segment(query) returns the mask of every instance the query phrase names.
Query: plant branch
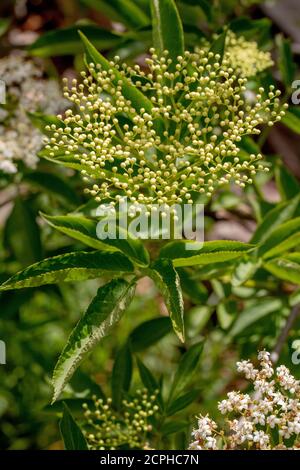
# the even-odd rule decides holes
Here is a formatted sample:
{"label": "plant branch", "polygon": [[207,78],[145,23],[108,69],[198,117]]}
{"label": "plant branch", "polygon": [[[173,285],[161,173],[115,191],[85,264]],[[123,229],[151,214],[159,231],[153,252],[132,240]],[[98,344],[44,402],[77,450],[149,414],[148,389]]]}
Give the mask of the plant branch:
{"label": "plant branch", "polygon": [[281,332],[277,340],[277,342],[271,354],[271,359],[273,363],[276,363],[278,360],[283,347],[285,342],[294,323],[300,314],[300,304],[297,304],[297,305],[293,307]]}

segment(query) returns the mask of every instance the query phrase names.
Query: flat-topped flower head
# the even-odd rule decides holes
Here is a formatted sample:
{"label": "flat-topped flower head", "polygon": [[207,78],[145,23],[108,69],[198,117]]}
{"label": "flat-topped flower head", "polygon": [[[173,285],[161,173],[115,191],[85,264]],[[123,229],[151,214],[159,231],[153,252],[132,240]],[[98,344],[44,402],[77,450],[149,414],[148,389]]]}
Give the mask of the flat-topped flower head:
{"label": "flat-topped flower head", "polygon": [[[117,58],[110,63],[111,69],[105,70],[99,65],[89,63],[88,72],[82,72],[82,84],[74,80],[71,86],[65,86],[65,95],[74,105],[61,120],[61,126],[52,125],[47,128],[52,132],[47,147],[53,157],[61,151],[81,162],[84,179],[93,183],[87,190],[98,202],[111,201],[113,205],[125,196],[130,202],[144,204],[151,210],[152,204],[164,204],[168,206],[179,203],[191,203],[201,194],[211,195],[215,190],[231,181],[242,187],[251,182],[256,172],[266,170],[262,163],[260,154],[253,154],[246,157],[241,154],[239,145],[243,136],[260,134],[260,125],[266,124],[272,126],[285,112],[280,108],[279,93],[271,86],[269,90],[259,89],[254,103],[249,104],[245,96],[247,79],[237,75],[227,60],[211,52],[199,51],[192,53],[186,51],[183,57],[178,57],[175,67],[166,51],[160,58],[152,48],[151,57],[147,59],[147,72],[137,65],[133,67],[119,63]],[[138,106],[130,100],[124,86],[124,80],[147,97],[147,105]]]}
{"label": "flat-topped flower head", "polygon": [[189,449],[197,450],[244,449],[248,450],[299,449],[300,445],[299,435],[300,431],[300,381],[294,378],[287,367],[283,365],[277,367],[276,372],[272,366],[271,355],[266,351],[260,351],[258,355],[259,367],[255,368],[250,361],[244,360],[237,363],[237,370],[253,383],[253,390],[251,394],[244,394],[238,391],[232,391],[227,394],[227,398],[218,403],[218,408],[221,413],[226,416],[226,425],[221,429],[207,416],[198,418],[198,423],[192,434],[192,441]]}
{"label": "flat-topped flower head", "polygon": [[40,64],[30,59],[24,53],[14,53],[0,59],[0,79],[3,80],[6,86],[6,106],[0,106],[0,172],[11,174],[17,173],[18,169],[18,161],[30,168],[35,168],[38,161],[38,152],[43,148],[44,137],[41,131],[34,126],[28,116],[27,112],[41,112],[45,114],[57,113],[66,107],[66,103],[62,96],[60,89],[56,81],[43,78],[43,70]]}
{"label": "flat-topped flower head", "polygon": [[253,77],[258,73],[274,65],[271,55],[268,51],[264,51],[260,50],[256,42],[247,40],[242,36],[237,36],[236,34],[229,30],[226,36],[226,45],[225,56],[233,69],[238,73],[245,77]]}

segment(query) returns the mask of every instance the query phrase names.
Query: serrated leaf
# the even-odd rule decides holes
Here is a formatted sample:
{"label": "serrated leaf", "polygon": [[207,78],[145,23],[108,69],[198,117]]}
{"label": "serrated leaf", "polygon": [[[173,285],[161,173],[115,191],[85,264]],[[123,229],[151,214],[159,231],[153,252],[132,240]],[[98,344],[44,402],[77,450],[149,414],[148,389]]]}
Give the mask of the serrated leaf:
{"label": "serrated leaf", "polygon": [[113,403],[118,410],[121,406],[122,400],[125,392],[129,391],[132,375],[132,359],[130,347],[127,342],[118,352],[115,359],[114,366],[112,372],[112,381],[111,386]]}
{"label": "serrated leaf", "polygon": [[173,266],[172,261],[165,259],[160,259],[154,263],[149,270],[149,276],[152,277],[162,294],[168,310],[174,331],[182,342],[184,342],[184,306],[179,276]]}
{"label": "serrated leaf", "polygon": [[256,244],[264,242],[267,239],[274,229],[286,221],[292,218],[299,204],[300,197],[299,195],[294,198],[288,201],[282,203],[278,205],[273,209],[269,211],[263,220],[258,226],[251,239],[250,243]]}
{"label": "serrated leaf", "polygon": [[64,407],[63,417],[62,418],[59,425],[62,438],[64,442],[65,450],[88,450],[88,446],[85,438],[80,428],[76,423],[69,410],[65,402],[63,405]]}
{"label": "serrated leaf", "polygon": [[104,251],[84,252],[78,251],[49,258],[39,262],[14,275],[0,286],[0,290],[5,290],[32,287],[59,282],[86,280],[98,277],[106,273],[133,272],[134,266],[126,256],[121,253]]}
{"label": "serrated leaf", "polygon": [[296,257],[289,255],[285,258],[279,258],[269,261],[264,264],[265,269],[267,269],[270,273],[279,278],[290,283],[296,284],[300,284],[300,254],[296,254]]}
{"label": "serrated leaf", "polygon": [[135,238],[128,232],[123,231],[124,238],[119,238],[118,236],[114,239],[99,239],[97,236],[97,225],[98,221],[81,216],[74,215],[60,216],[49,216],[42,213],[42,216],[51,226],[74,239],[78,240],[90,247],[105,250],[111,250],[120,251],[127,255],[133,261],[140,266],[146,267],[149,263],[149,255],[141,240]]}
{"label": "serrated leaf", "polygon": [[248,251],[255,246],[237,241],[230,241],[226,240],[220,241],[212,241],[201,243],[190,241],[181,240],[169,243],[163,247],[160,253],[160,257],[172,259],[175,267],[180,267],[198,265],[209,265],[213,263],[220,263],[240,257],[243,253]]}
{"label": "serrated leaf", "polygon": [[286,222],[275,228],[259,247],[257,251],[258,256],[266,258],[267,257],[275,256],[283,251],[286,251],[287,249],[297,245],[300,243],[300,216]]}
{"label": "serrated leaf", "polygon": [[190,347],[188,351],[183,355],[180,361],[172,383],[168,403],[170,403],[174,398],[178,397],[179,393],[184,389],[191,379],[196,370],[201,354],[203,350],[203,342],[199,342]]}
{"label": "serrated leaf", "polygon": [[172,61],[170,68],[175,71],[178,56],[183,56],[184,52],[184,39],[182,23],[174,0],[151,0],[152,23],[153,27],[153,42],[157,53],[160,55],[167,50]]}
{"label": "serrated leaf", "polygon": [[109,333],[111,329],[120,319],[130,303],[133,297],[136,285],[119,278],[113,280],[107,284],[99,288],[98,292],[85,313],[71,334],[65,347],[56,365],[53,375],[53,381],[54,391],[53,402],[57,399],[69,379],[80,363],[84,358],[101,339]]}
{"label": "serrated leaf", "polygon": [[129,337],[130,346],[133,352],[138,352],[143,350],[151,346],[157,342],[165,336],[172,331],[172,324],[170,318],[166,317],[158,317],[144,322],[135,328]]}
{"label": "serrated leaf", "polygon": [[101,50],[108,50],[120,44],[123,40],[122,36],[116,33],[100,27],[100,26],[89,24],[85,25],[81,24],[64,28],[48,31],[41,36],[29,46],[30,53],[36,56],[43,57],[70,55],[74,55],[83,52],[83,44],[79,37],[78,32],[79,29],[93,42],[95,46]]}

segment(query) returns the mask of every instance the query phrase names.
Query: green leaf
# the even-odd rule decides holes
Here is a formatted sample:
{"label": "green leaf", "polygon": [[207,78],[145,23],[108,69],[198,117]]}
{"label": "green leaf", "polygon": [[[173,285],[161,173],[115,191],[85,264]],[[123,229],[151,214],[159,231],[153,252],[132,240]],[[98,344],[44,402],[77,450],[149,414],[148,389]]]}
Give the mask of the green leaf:
{"label": "green leaf", "polygon": [[285,114],[282,119],[282,123],[295,133],[300,134],[300,111],[297,106],[290,106],[288,110],[285,113]]}
{"label": "green leaf", "polygon": [[222,329],[226,330],[230,327],[237,315],[237,302],[234,300],[228,299],[224,299],[223,301],[218,303],[216,310],[218,321]]}
{"label": "green leaf", "polygon": [[116,356],[112,373],[112,381],[111,385],[113,402],[117,409],[120,409],[122,402],[123,397],[125,392],[129,391],[132,375],[132,358],[129,344],[127,342],[119,351]]}
{"label": "green leaf", "polygon": [[172,434],[177,433],[188,428],[190,426],[188,422],[185,420],[186,421],[182,421],[176,420],[177,421],[172,420],[172,421],[165,423],[161,428],[161,432],[163,436],[167,436]]}
{"label": "green leaf", "polygon": [[[89,374],[84,372],[78,369],[73,375],[69,383],[69,387],[72,389],[72,393],[76,396],[91,396],[95,395],[99,398],[105,399],[105,395],[99,384],[95,382]],[[73,411],[71,405],[70,408],[71,412]],[[82,407],[81,410],[82,412]]]}
{"label": "green leaf", "polygon": [[159,389],[159,386],[156,380],[148,368],[143,363],[138,357],[137,359],[137,363],[139,371],[139,374],[143,384],[147,389],[151,393],[153,393]]}
{"label": "green leaf", "polygon": [[149,99],[138,89],[130,83],[128,79],[123,76],[118,70],[113,67],[108,60],[104,58],[100,52],[93,46],[84,34],[80,31],[80,35],[84,45],[87,65],[88,64],[92,63],[101,65],[102,70],[114,70],[114,78],[113,82],[116,86],[120,81],[122,84],[122,93],[125,98],[131,101],[132,106],[138,111],[142,108],[144,108],[146,112],[151,112],[153,105]]}
{"label": "green leaf", "polygon": [[277,311],[281,309],[283,305],[281,299],[267,298],[256,300],[244,309],[242,313],[238,316],[229,333],[228,332],[228,337],[232,338],[240,334],[245,331],[253,324],[257,322],[268,315]]}
{"label": "green leaf", "polygon": [[281,75],[282,81],[288,90],[290,89],[293,81],[295,77],[296,67],[293,61],[293,55],[291,47],[291,43],[290,39],[285,39],[280,33],[276,39],[278,50],[278,62],[279,68]]}
{"label": "green leaf", "polygon": [[64,405],[64,409],[63,416],[60,422],[60,431],[62,438],[64,442],[65,450],[88,450],[88,446],[85,438],[80,428],[76,423],[69,410],[65,402]]}
{"label": "green leaf", "polygon": [[157,52],[160,56],[164,51],[168,51],[172,62],[171,66],[172,70],[175,70],[178,56],[183,56],[184,50],[184,39],[182,23],[174,0],[151,0],[152,21],[153,29],[153,42]]}
{"label": "green leaf", "polygon": [[146,267],[149,263],[149,255],[141,240],[135,238],[128,232],[123,231],[124,238],[119,238],[118,236],[114,239],[99,239],[97,236],[97,225],[98,221],[81,216],[74,215],[60,216],[49,216],[42,213],[42,217],[53,227],[63,233],[93,248],[104,250],[111,250],[120,251],[127,255],[131,260],[140,266]]}
{"label": "green leaf", "polygon": [[138,352],[143,350],[151,346],[157,342],[165,336],[172,331],[172,325],[169,317],[158,317],[144,322],[134,329],[129,338],[130,345],[133,352]]}
{"label": "green leaf", "polygon": [[282,199],[287,200],[291,199],[300,194],[300,184],[291,172],[287,169],[285,165],[279,163],[275,168],[275,175],[276,183],[280,193]]}
{"label": "green leaf", "polygon": [[83,52],[83,45],[78,34],[79,29],[93,42],[95,46],[101,50],[108,50],[116,46],[121,43],[123,39],[122,36],[116,33],[92,24],[80,24],[64,28],[51,30],[45,33],[37,39],[34,43],[29,46],[30,53],[36,56],[43,57],[70,55],[75,55]]}
{"label": "green leaf", "polygon": [[240,286],[251,278],[255,273],[261,264],[261,260],[257,259],[255,256],[251,257],[245,254],[240,260],[239,259],[232,275],[232,286]]}
{"label": "green leaf", "polygon": [[[57,415],[58,414],[63,414],[64,408],[64,404],[66,404],[68,408],[71,412],[73,417],[77,417],[82,419],[83,408],[83,404],[86,403],[91,409],[94,405],[94,401],[92,399],[86,398],[66,398],[62,400],[59,400],[52,404],[47,404],[43,409],[45,412]],[[103,397],[100,395],[101,399]]]}
{"label": "green leaf", "polygon": [[279,227],[275,228],[259,247],[257,252],[258,256],[266,258],[269,257],[273,257],[288,249],[298,245],[300,242],[300,217],[298,217],[281,224]]}
{"label": "green leaf", "polygon": [[165,259],[160,259],[154,263],[149,270],[149,276],[152,277],[162,294],[168,310],[172,323],[173,329],[181,341],[184,342],[184,307],[179,277],[173,266],[172,261]]}
{"label": "green leaf", "polygon": [[269,236],[273,231],[274,229],[286,221],[292,218],[299,204],[300,197],[299,195],[291,200],[282,203],[278,205],[273,209],[269,211],[261,223],[256,229],[251,239],[250,243],[256,244],[264,242]]}
{"label": "green leaf", "polygon": [[253,248],[253,245],[247,244],[241,242],[224,240],[220,241],[212,241],[201,243],[191,241],[180,240],[169,243],[163,247],[160,253],[161,258],[171,258],[175,267],[180,267],[198,265],[209,265],[212,263],[219,263],[237,258],[243,255],[243,253]]}
{"label": "green leaf", "polygon": [[199,280],[193,278],[194,272],[184,268],[178,268],[176,270],[180,278],[180,282],[182,290],[187,297],[195,304],[202,304],[206,302],[209,295],[207,289],[203,283],[199,282]]}
{"label": "green leaf", "polygon": [[265,269],[267,269],[270,273],[279,278],[290,283],[296,284],[300,284],[300,254],[297,252],[293,258],[293,254],[289,255],[284,258],[278,258],[270,261],[264,264]]}
{"label": "green leaf", "polygon": [[103,13],[110,19],[119,22],[123,23],[132,28],[147,26],[151,22],[148,16],[142,8],[138,5],[136,1],[130,0],[110,0],[109,2],[102,0],[80,0],[87,6]]}
{"label": "green leaf", "polygon": [[209,52],[211,52],[215,55],[219,55],[220,57],[220,61],[218,62],[222,62],[224,56],[226,41],[227,32],[226,29],[223,33],[218,36],[218,37],[212,44]]}
{"label": "green leaf", "polygon": [[192,377],[196,370],[201,354],[203,350],[203,342],[200,342],[190,347],[188,351],[183,355],[180,361],[172,383],[169,399],[169,404],[174,398],[178,397],[179,393],[183,390],[190,381]]}
{"label": "green leaf", "polygon": [[36,217],[27,201],[22,200],[21,198],[17,197],[14,202],[14,206],[11,213],[8,218],[5,229],[5,241],[19,262],[24,266],[38,261],[42,256],[42,249],[40,237],[40,230],[36,221]]}
{"label": "green leaf", "polygon": [[1,285],[0,290],[5,290],[32,287],[59,282],[76,281],[90,279],[98,277],[106,273],[133,272],[134,268],[129,259],[121,253],[111,252],[106,251],[82,252],[78,251],[49,258],[39,262],[29,267],[13,276]]}
{"label": "green leaf", "polygon": [[236,34],[241,35],[247,40],[253,40],[259,44],[260,46],[264,44],[269,41],[272,24],[271,20],[268,18],[263,18],[255,20],[251,18],[247,17],[243,17],[239,16],[241,17],[235,18],[231,21],[229,26],[231,30],[235,32]]}
{"label": "green leaf", "polygon": [[57,399],[67,382],[83,359],[101,339],[109,333],[112,328],[120,319],[130,303],[133,297],[136,285],[119,278],[111,281],[107,284],[99,288],[98,292],[88,308],[86,312],[72,332],[64,349],[56,365],[53,375],[53,381],[54,391],[53,402]]}
{"label": "green leaf", "polygon": [[166,411],[167,416],[171,416],[180,411],[186,408],[192,403],[199,397],[199,390],[191,390],[181,395],[169,404]]}
{"label": "green leaf", "polygon": [[38,171],[33,171],[35,172],[28,173],[24,175],[24,180],[27,181],[36,186],[47,191],[52,194],[66,201],[72,205],[76,205],[80,203],[80,199],[76,192],[68,182],[63,178],[53,173]]}
{"label": "green leaf", "polygon": [[40,112],[27,112],[27,116],[31,121],[33,125],[43,133],[46,134],[45,128],[48,124],[50,126],[53,124],[58,127],[60,127],[65,128],[65,124],[63,120],[54,115],[45,114]]}
{"label": "green leaf", "polygon": [[11,20],[8,18],[1,18],[0,21],[0,37],[4,35],[7,31],[11,23]]}
{"label": "green leaf", "polygon": [[87,165],[83,164],[77,159],[76,159],[74,155],[69,155],[61,154],[60,152],[56,152],[54,156],[50,156],[50,151],[46,149],[42,149],[38,154],[39,158],[42,158],[48,161],[62,166],[68,168],[74,169],[78,171],[89,170],[90,174],[95,178],[99,178],[101,176],[99,170],[95,170],[91,171]]}

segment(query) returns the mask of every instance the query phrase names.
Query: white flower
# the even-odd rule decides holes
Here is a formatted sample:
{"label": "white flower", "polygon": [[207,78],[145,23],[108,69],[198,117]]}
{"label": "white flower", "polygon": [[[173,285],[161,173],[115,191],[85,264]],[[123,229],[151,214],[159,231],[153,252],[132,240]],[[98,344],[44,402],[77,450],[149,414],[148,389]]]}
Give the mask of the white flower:
{"label": "white flower", "polygon": [[289,369],[286,366],[282,365],[276,369],[276,373],[281,385],[284,389],[289,391],[292,395],[293,394],[298,390],[299,390],[300,385],[299,381],[294,379],[294,378],[290,373]]}
{"label": "white flower", "polygon": [[[1,161],[0,159],[0,170],[4,172],[5,173],[10,174],[14,174],[17,172],[17,168],[16,167],[12,162],[8,160],[5,160]],[[0,152],[0,156],[1,158],[1,154]]]}
{"label": "white flower", "polygon": [[248,360],[242,360],[244,361],[237,362],[237,371],[241,373],[244,373],[245,377],[248,379],[254,380],[256,377],[258,373],[258,370],[254,368],[253,364]]}
{"label": "white flower", "polygon": [[269,444],[270,440],[268,435],[264,432],[260,430],[261,431],[254,431],[253,436],[253,442],[257,443],[259,446],[259,447],[261,450],[268,449]]}
{"label": "white flower", "polygon": [[[275,375],[270,359],[270,354],[265,351],[261,351],[258,356],[261,368],[257,369],[248,361],[241,361],[237,363],[237,369],[248,377],[253,383],[255,393],[253,395],[243,394],[237,390],[229,392],[226,399],[219,402],[218,407],[221,413],[227,415],[232,414],[233,416],[227,418],[226,422],[229,428],[219,431],[216,425],[205,427],[210,421],[207,416],[203,422],[202,435],[198,429],[194,436],[200,446],[206,448],[205,439],[209,437],[217,439],[218,435],[222,434],[225,449],[243,449],[254,448],[259,450],[274,449],[300,449],[300,388],[299,381],[294,378],[286,366],[278,366]],[[290,438],[289,443],[283,441]],[[222,444],[218,445],[222,448]]]}
{"label": "white flower", "polygon": [[276,426],[281,423],[280,417],[279,419],[278,416],[271,414],[273,415],[268,416],[266,420],[267,424],[273,429]]}
{"label": "white flower", "polygon": [[65,104],[57,84],[54,80],[47,80],[42,78],[43,72],[40,66],[31,60],[27,59],[24,54],[11,54],[10,56],[0,59],[0,78],[5,82],[7,90],[7,100],[12,102],[11,110],[9,111],[0,108],[0,162],[2,171],[9,173],[15,173],[17,169],[15,162],[19,160],[23,162],[28,168],[34,168],[38,161],[37,153],[43,148],[44,136],[32,123],[28,116],[27,112],[41,112],[45,114],[52,114],[64,109]]}

